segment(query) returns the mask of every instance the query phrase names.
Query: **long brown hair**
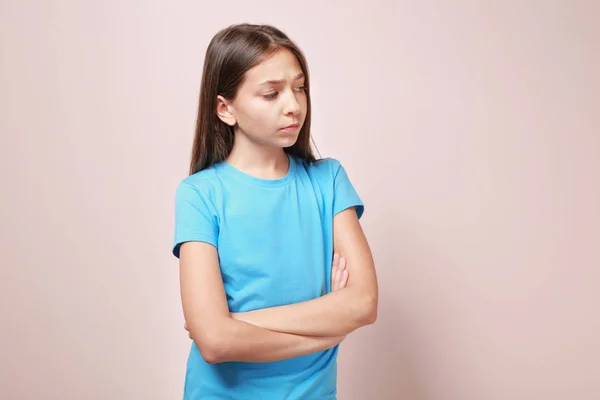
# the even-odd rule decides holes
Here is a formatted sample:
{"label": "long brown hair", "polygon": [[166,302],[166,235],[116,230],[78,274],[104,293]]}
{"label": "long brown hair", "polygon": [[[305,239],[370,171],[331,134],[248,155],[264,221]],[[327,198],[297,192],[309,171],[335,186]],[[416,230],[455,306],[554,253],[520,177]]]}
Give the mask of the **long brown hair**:
{"label": "long brown hair", "polygon": [[293,53],[297,58],[305,77],[307,104],[306,116],[297,141],[293,146],[284,149],[285,152],[311,162],[316,160],[311,147],[310,125],[311,121],[311,107],[309,85],[309,73],[306,59],[297,45],[278,29],[270,25],[238,24],[228,27],[218,32],[212,39],[207,49],[205,58],[201,84],[197,119],[189,172],[191,175],[225,159],[231,152],[234,140],[233,128],[220,120],[216,112],[217,96],[220,95],[227,99],[234,98],[246,72],[280,49],[286,49]]}

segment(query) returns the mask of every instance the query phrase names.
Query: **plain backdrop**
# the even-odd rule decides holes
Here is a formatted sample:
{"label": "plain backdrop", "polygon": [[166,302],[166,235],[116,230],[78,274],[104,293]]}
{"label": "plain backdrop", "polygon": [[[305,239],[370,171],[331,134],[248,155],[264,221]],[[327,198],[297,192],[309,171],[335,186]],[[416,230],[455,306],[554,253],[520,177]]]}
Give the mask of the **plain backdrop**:
{"label": "plain backdrop", "polygon": [[220,29],[238,22],[273,23],[295,40],[306,53],[312,77],[313,135],[321,155],[340,159],[366,205],[363,225],[374,253],[380,284],[379,322],[349,335],[339,355],[339,400],[594,400],[600,398],[600,95],[600,7],[597,1],[309,1],[295,3],[276,1],[82,1],[2,0],[0,7],[0,165],[1,175],[0,235],[0,397],[4,400],[58,399],[63,400],[164,400],[181,398],[190,340],[184,330],[179,293],[177,260],[171,255],[175,185],[187,175],[204,54],[210,38]]}

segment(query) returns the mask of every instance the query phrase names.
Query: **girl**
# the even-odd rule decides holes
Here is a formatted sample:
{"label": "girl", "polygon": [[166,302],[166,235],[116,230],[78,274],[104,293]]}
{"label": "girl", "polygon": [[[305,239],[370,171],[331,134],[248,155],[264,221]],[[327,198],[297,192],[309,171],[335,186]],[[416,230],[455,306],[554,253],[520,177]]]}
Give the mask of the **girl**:
{"label": "girl", "polygon": [[336,400],[336,360],[339,343],[351,332],[376,320],[378,293],[373,258],[359,222],[365,208],[341,164],[335,159],[316,160],[310,146],[310,118],[309,71],[302,51],[283,33],[272,26],[242,24],[228,27],[215,35],[207,48],[201,85],[198,116],[189,176],[179,183],[176,191],[174,255],[179,258],[182,306],[187,328],[193,340],[187,363],[184,396],[186,400],[269,399]]}

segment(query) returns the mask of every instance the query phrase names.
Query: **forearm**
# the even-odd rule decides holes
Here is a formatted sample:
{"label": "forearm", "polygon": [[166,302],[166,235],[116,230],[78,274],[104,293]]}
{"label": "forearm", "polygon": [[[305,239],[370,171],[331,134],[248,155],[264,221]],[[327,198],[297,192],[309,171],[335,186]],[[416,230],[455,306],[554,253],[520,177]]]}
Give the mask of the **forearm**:
{"label": "forearm", "polygon": [[293,334],[313,336],[344,336],[357,329],[374,321],[377,305],[376,296],[369,295],[363,290],[351,287],[331,293],[316,299],[283,306],[261,309],[243,313],[232,314],[234,319],[247,322],[253,325],[273,331]]}
{"label": "forearm", "polygon": [[332,348],[343,340],[343,337],[314,337],[277,332],[261,328],[245,322],[228,319],[221,328],[219,335],[216,355],[212,362],[236,361],[241,362],[267,362],[278,361],[301,356]]}

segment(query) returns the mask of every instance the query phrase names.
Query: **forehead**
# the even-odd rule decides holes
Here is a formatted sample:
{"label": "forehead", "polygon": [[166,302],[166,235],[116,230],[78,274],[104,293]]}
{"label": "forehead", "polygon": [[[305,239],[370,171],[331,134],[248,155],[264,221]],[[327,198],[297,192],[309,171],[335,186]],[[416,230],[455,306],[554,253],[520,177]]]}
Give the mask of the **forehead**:
{"label": "forehead", "polygon": [[247,84],[257,85],[267,80],[288,80],[292,79],[302,72],[300,64],[295,55],[286,49],[283,49],[278,51],[263,61],[246,72],[245,80]]}

